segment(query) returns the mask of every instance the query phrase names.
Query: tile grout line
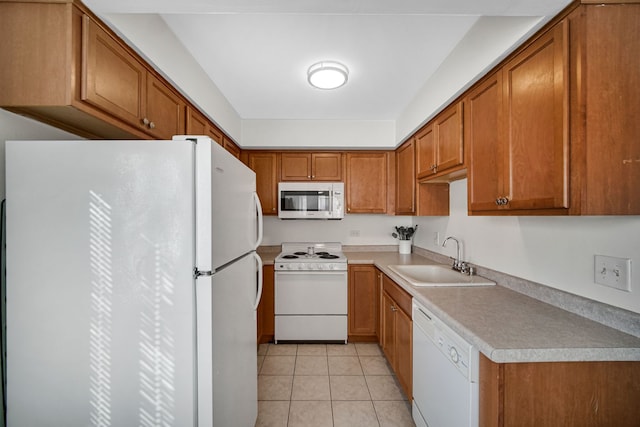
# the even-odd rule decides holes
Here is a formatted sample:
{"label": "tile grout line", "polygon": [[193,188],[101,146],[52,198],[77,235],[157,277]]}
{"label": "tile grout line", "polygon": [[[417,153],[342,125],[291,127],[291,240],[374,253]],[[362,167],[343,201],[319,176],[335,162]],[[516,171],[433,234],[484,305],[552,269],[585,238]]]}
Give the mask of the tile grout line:
{"label": "tile grout line", "polygon": [[[329,361],[333,357],[356,357],[360,373],[356,376],[362,376],[364,381],[368,396],[367,400],[370,404],[373,411],[377,425],[381,425],[380,413],[376,407],[372,392],[371,387],[364,369],[362,359],[367,357],[372,358],[381,358],[386,365],[386,360],[380,350],[372,352],[363,348],[359,349],[354,342],[354,353],[344,353],[330,354],[329,346],[324,346],[324,351],[322,357],[326,364],[327,368],[326,373],[329,389],[329,401],[331,413],[330,423],[335,427],[336,419],[336,414],[334,410],[334,402],[342,402],[334,399],[331,386],[331,374]],[[298,373],[298,364],[301,356],[317,356],[313,352],[309,354],[300,354],[301,348],[296,343],[295,348],[295,352],[288,354],[293,356],[293,369],[291,377],[291,387],[287,403],[286,426],[289,426],[292,421],[291,414],[293,402],[294,385],[297,377],[303,377],[304,375]],[[274,349],[272,344],[267,344],[266,350],[262,356],[263,358],[258,375],[264,377],[269,375],[262,374],[267,356],[287,356],[287,352],[280,354],[270,354],[270,351]],[[399,385],[393,373],[376,373],[376,367],[369,377],[384,377],[391,376],[395,384],[399,389]],[[399,400],[406,402],[406,398],[400,389],[403,398]],[[347,400],[343,402],[356,402],[359,400]],[[351,375],[337,375],[340,376],[353,376]],[[397,399],[390,399],[394,401]]]}

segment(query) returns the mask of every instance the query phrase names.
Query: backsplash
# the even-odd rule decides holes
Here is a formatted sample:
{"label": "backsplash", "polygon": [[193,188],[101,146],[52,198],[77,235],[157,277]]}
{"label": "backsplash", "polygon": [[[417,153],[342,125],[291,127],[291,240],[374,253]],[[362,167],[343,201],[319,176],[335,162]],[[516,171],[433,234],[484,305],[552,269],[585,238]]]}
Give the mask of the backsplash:
{"label": "backsplash", "polygon": [[[552,216],[467,216],[467,180],[463,179],[450,184],[450,217],[414,217],[414,223],[420,226],[413,245],[450,256],[455,256],[455,245],[441,246],[444,238],[452,234],[461,241],[462,258],[466,261],[538,283],[573,294],[638,313],[640,309],[640,216],[597,216],[574,217]],[[631,292],[626,292],[594,283],[594,258],[596,254],[632,259]],[[439,234],[439,244],[435,243],[434,234]]]}
{"label": "backsplash", "polygon": [[[499,285],[546,303],[635,336],[640,337],[640,314],[599,302],[534,282],[497,271],[478,265],[473,264],[478,275],[494,281]],[[439,263],[450,264],[452,260],[447,256],[415,246],[413,252]]]}
{"label": "backsplash", "polygon": [[264,230],[263,245],[278,245],[284,242],[308,241],[313,242],[340,242],[344,245],[397,245],[397,240],[391,236],[395,226],[412,226],[412,216],[362,215],[346,214],[343,220],[284,220],[271,216],[264,216]]}

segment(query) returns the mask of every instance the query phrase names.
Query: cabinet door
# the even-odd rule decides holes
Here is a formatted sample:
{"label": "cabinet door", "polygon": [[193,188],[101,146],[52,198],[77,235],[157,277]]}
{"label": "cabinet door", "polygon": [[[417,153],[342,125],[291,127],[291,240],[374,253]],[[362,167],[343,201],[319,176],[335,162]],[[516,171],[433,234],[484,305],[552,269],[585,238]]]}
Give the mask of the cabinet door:
{"label": "cabinet door", "polygon": [[311,153],[312,165],[312,175],[311,179],[321,181],[342,181],[342,153]]}
{"label": "cabinet door", "polygon": [[186,129],[185,133],[188,135],[207,135],[209,124],[207,118],[203,115],[196,109],[189,106],[188,105],[186,113]]}
{"label": "cabinet door", "polygon": [[377,284],[375,267],[371,265],[349,265],[348,319],[349,325],[348,329],[349,341],[370,341],[375,340],[378,319]]}
{"label": "cabinet door", "polygon": [[437,166],[436,163],[436,143],[433,123],[421,129],[415,136],[415,141],[417,177],[422,178],[435,174]]}
{"label": "cabinet door", "polygon": [[414,139],[410,139],[397,149],[396,154],[396,213],[406,215],[415,215],[415,187],[416,183],[415,166]]}
{"label": "cabinet door", "polygon": [[383,272],[376,268],[375,270],[376,276],[376,290],[377,312],[376,335],[378,338],[378,342],[381,348],[383,347],[382,336],[383,338],[383,321],[382,308],[384,307],[383,300]]}
{"label": "cabinet door", "polygon": [[548,362],[526,363],[494,363],[480,352],[479,359],[479,414],[481,427],[514,426],[532,427],[549,426],[637,426],[640,418],[640,407],[637,403],[640,398],[640,363],[624,361],[598,362]]}
{"label": "cabinet door", "polygon": [[567,20],[560,22],[503,67],[504,125],[505,163],[509,166],[504,171],[505,186],[503,197],[508,197],[508,209],[537,209],[568,208],[569,149],[568,130],[568,84],[566,77],[568,69]]}
{"label": "cabinet door", "polygon": [[463,165],[464,161],[463,142],[463,135],[462,131],[463,125],[463,103],[459,102],[445,110],[436,117],[434,124],[435,133],[437,138],[436,149],[436,164],[438,173]]}
{"label": "cabinet door", "polygon": [[220,145],[224,147],[224,136],[222,132],[216,126],[212,125],[211,124],[208,128],[207,133],[211,138],[213,140]]}
{"label": "cabinet door", "polygon": [[[581,171],[576,167],[571,171],[581,177],[584,188],[581,213],[588,215],[640,215],[640,69],[637,54],[640,50],[640,38],[637,33],[640,26],[640,4],[627,2],[621,4],[609,4],[605,7],[596,4],[584,7],[582,13],[571,20],[571,54],[576,57],[571,62],[573,92],[585,103],[572,107],[572,158],[583,150],[585,170]],[[578,187],[573,191],[572,198],[580,194]]]}
{"label": "cabinet door", "polygon": [[147,72],[143,65],[112,37],[95,22],[85,15],[82,21],[82,78],[81,99],[130,124],[140,129],[146,129],[142,123],[145,107],[146,80]]}
{"label": "cabinet door", "polygon": [[394,302],[387,293],[383,291],[382,294],[382,307],[381,311],[382,319],[382,349],[387,359],[392,367],[395,366],[395,362],[396,358],[395,353],[395,313],[397,309],[394,304]]}
{"label": "cabinet door", "polygon": [[395,313],[395,355],[396,359],[395,368],[396,375],[409,401],[412,399],[412,322],[411,317],[402,310],[398,309]]}
{"label": "cabinet door", "polygon": [[467,145],[468,181],[468,205],[470,211],[481,211],[494,210],[498,208],[496,201],[503,193],[503,177],[504,159],[500,137],[502,105],[502,73],[498,70],[479,86],[470,92],[465,101],[465,140]]}
{"label": "cabinet door", "polygon": [[311,157],[310,153],[281,153],[281,181],[306,181],[311,180]]}
{"label": "cabinet door", "polygon": [[352,153],[350,152],[346,154],[346,183],[347,213],[387,213],[387,157],[386,153]]}
{"label": "cabinet door", "polygon": [[205,135],[210,137],[214,141],[220,145],[223,145],[223,133],[207,118],[196,109],[187,105],[186,112],[186,129],[185,131],[187,135]]}
{"label": "cabinet door", "polygon": [[234,157],[239,158],[240,158],[241,152],[240,148],[229,138],[225,135],[224,137],[223,135],[223,145],[226,150],[231,153]]}
{"label": "cabinet door", "polygon": [[185,128],[185,106],[184,102],[180,96],[161,81],[148,73],[147,80],[146,114],[142,121],[147,125],[147,132],[158,139],[170,139],[175,135],[184,134]]}
{"label": "cabinet door", "polygon": [[257,310],[258,334],[258,343],[263,343],[268,342],[273,339],[275,327],[274,300],[274,265],[265,265],[263,268],[263,290],[262,297]]}
{"label": "cabinet door", "polygon": [[274,152],[249,152],[248,157],[248,165],[256,174],[256,189],[262,205],[263,214],[268,215],[277,215],[278,200],[277,199],[277,154]]}

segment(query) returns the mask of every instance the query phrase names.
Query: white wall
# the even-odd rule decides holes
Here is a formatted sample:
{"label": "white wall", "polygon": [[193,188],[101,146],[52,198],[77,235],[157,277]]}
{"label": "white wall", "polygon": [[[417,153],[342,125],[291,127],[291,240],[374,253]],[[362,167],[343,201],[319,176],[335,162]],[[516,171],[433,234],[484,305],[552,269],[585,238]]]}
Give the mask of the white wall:
{"label": "white wall", "polygon": [[156,15],[136,14],[130,15],[122,14],[102,16],[116,32],[132,46],[164,76],[188,98],[213,120],[238,143],[241,138],[241,122],[238,114],[217,87],[179,41],[160,16]]}
{"label": "white wall", "polygon": [[342,149],[357,148],[394,149],[395,121],[338,120],[242,120],[242,148],[296,148],[300,147],[311,148],[338,148]]}
{"label": "white wall", "polygon": [[318,242],[340,242],[344,245],[397,245],[397,240],[391,236],[395,226],[411,226],[412,217],[406,216],[366,215],[347,214],[343,220],[282,220],[271,216],[265,217],[263,245],[278,245],[284,242],[301,242],[305,241]]}
{"label": "white wall", "polygon": [[547,21],[537,17],[480,17],[474,25],[425,84],[397,120],[396,127],[396,143],[403,141],[450,102],[462,93],[525,40],[530,35]]}
{"label": "white wall", "polygon": [[[446,249],[433,243],[433,233],[439,232],[441,243],[445,236],[455,236],[463,242],[463,258],[467,261],[581,296],[640,313],[640,216],[612,217],[468,217],[467,212],[467,179],[451,183],[450,216],[434,218],[426,217],[416,217],[414,222],[420,226],[414,242],[417,246],[451,256],[455,256],[455,242],[448,243]],[[594,279],[594,254],[632,259],[632,291],[629,293],[595,284]]]}
{"label": "white wall", "polygon": [[5,140],[64,140],[69,139],[73,140],[82,139],[80,137],[33,120],[12,113],[0,108],[0,199],[4,198],[6,193],[5,188]]}

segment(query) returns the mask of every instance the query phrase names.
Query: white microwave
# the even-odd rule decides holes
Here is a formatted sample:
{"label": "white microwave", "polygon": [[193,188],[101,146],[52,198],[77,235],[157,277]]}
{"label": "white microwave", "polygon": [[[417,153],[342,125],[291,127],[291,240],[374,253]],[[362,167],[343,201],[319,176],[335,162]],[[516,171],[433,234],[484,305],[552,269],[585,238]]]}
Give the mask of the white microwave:
{"label": "white microwave", "polygon": [[342,219],[344,216],[344,183],[340,182],[282,182],[278,184],[278,197],[279,203],[278,216],[282,219]]}

